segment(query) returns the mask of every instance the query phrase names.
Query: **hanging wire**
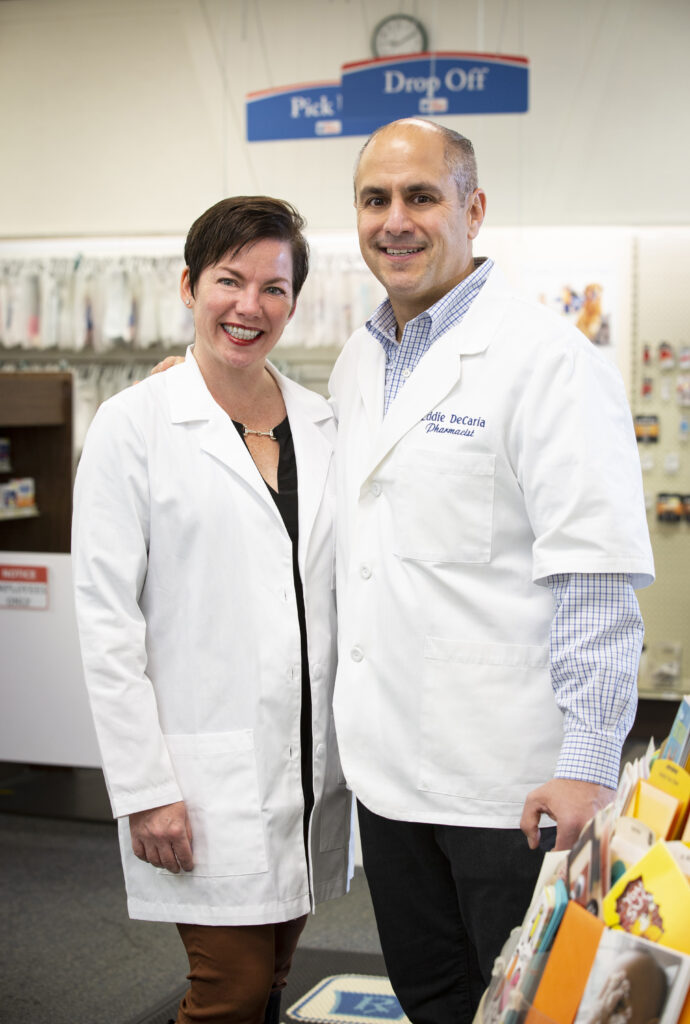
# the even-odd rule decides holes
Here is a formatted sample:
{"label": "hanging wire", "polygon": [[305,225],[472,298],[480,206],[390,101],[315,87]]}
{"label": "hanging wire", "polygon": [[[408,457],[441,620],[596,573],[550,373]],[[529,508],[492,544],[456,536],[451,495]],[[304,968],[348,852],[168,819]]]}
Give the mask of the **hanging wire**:
{"label": "hanging wire", "polygon": [[[222,103],[222,119],[221,134],[222,154],[221,158],[222,164],[222,179],[223,195],[227,197],[230,193],[229,170],[229,162],[228,158],[229,150],[228,125],[229,115],[229,90],[224,80]],[[223,9],[223,22],[221,35],[223,39],[223,54],[228,54],[229,36],[228,29],[229,21],[227,3]]]}
{"label": "hanging wire", "polygon": [[[525,125],[525,118],[523,117],[518,120],[517,131],[517,202],[516,218],[518,226],[522,229],[524,228],[524,204],[523,199],[524,193]],[[518,0],[518,46],[520,55],[524,54],[524,0]]]}
{"label": "hanging wire", "polygon": [[256,28],[260,47],[264,62],[265,76],[269,88],[273,88],[274,84],[271,71],[271,63],[269,59],[265,38],[263,19],[261,9],[261,0],[255,0],[254,5]]}
{"label": "hanging wire", "polygon": [[503,0],[501,11],[500,20],[496,42],[495,52],[498,54],[502,53],[503,39],[504,32],[507,14],[508,0]]}
{"label": "hanging wire", "polygon": [[[201,9],[209,41],[220,77],[223,91],[222,111],[223,123],[221,127],[221,143],[223,148],[222,165],[222,186],[225,195],[231,194],[233,190],[230,179],[228,124],[230,120],[237,137],[242,140],[244,132],[244,122],[236,108],[230,88],[227,71],[227,61],[230,50],[229,43],[230,20],[228,13],[233,0],[225,0],[223,7],[225,13],[223,33],[216,33],[210,19],[207,4],[208,0],[201,0]],[[243,152],[254,188],[258,193],[258,176],[249,146],[238,146],[237,151]],[[247,28],[245,18],[246,6],[242,10],[243,20],[243,33]],[[223,40],[222,51],[219,49],[218,40],[220,34]]]}
{"label": "hanging wire", "polygon": [[435,42],[437,35],[436,31],[438,22],[438,0],[434,0],[431,13],[430,26],[430,39],[429,43],[430,51],[430,63],[427,93],[429,99],[433,100],[433,93],[432,82],[436,75],[436,49]]}
{"label": "hanging wire", "polygon": [[369,40],[371,36],[371,24],[368,17],[368,5],[367,0],[360,0],[360,10],[365,29],[367,40]]}
{"label": "hanging wire", "polygon": [[[588,44],[578,78],[571,91],[568,106],[558,119],[560,131],[552,149],[552,159],[548,176],[542,183],[542,195],[546,195],[547,186],[555,182],[555,172],[557,163],[566,141],[573,133],[573,118],[582,101],[582,97],[586,94],[586,84],[591,72],[592,63],[597,59],[596,42],[602,39],[602,26],[610,11],[610,4],[602,3],[599,8],[596,22],[588,33]],[[608,65],[612,70],[615,65],[612,59]]]}

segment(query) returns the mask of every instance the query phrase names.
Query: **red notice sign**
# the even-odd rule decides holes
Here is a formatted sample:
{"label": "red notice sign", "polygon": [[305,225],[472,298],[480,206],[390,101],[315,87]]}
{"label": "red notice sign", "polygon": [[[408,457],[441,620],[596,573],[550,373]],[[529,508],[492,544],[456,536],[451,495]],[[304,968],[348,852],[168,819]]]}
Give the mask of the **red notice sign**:
{"label": "red notice sign", "polygon": [[48,567],[36,566],[25,566],[9,564],[0,564],[0,608],[40,610],[48,609]]}

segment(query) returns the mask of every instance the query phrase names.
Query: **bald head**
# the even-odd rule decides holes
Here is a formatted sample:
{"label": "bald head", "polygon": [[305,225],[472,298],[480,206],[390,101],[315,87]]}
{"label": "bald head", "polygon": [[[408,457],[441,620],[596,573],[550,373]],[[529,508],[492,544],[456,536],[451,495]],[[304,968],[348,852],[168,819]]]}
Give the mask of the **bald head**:
{"label": "bald head", "polygon": [[424,134],[440,136],[443,144],[443,157],[446,165],[456,183],[461,200],[478,188],[478,175],[475,154],[471,141],[463,135],[435,122],[419,118],[407,118],[391,122],[377,129],[365,142],[358,155],[354,173],[355,197],[357,186],[357,176],[362,156],[373,142],[393,143],[396,138],[407,137],[417,135],[422,138]]}
{"label": "bald head", "polygon": [[448,161],[446,135],[437,125],[422,120],[408,119],[390,124],[375,133],[361,153],[355,177],[355,202],[360,249],[369,269],[386,288],[399,328],[435,303],[473,271],[472,243],[483,222],[486,200],[482,189],[476,189],[464,194]]}

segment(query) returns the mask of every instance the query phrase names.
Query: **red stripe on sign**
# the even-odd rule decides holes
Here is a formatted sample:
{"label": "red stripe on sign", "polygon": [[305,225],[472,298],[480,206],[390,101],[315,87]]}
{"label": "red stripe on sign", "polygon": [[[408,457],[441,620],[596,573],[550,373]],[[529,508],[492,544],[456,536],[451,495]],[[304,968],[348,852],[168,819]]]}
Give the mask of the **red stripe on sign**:
{"label": "red stripe on sign", "polygon": [[11,565],[0,565],[0,580],[7,581],[37,583],[47,583],[47,567]]}
{"label": "red stripe on sign", "polygon": [[385,63],[400,64],[421,61],[430,61],[435,58],[444,59],[470,60],[474,61],[479,60],[524,66],[529,65],[529,58],[522,56],[473,52],[437,51],[421,51],[416,53],[393,56],[387,56],[345,63],[341,66],[341,70],[347,73],[350,69],[368,66],[374,66]]}
{"label": "red stripe on sign", "polygon": [[289,94],[295,92],[314,89],[338,87],[340,84],[340,80],[329,80],[321,82],[313,82],[275,87],[250,92],[246,94],[245,98],[250,101],[259,98],[284,93]]}

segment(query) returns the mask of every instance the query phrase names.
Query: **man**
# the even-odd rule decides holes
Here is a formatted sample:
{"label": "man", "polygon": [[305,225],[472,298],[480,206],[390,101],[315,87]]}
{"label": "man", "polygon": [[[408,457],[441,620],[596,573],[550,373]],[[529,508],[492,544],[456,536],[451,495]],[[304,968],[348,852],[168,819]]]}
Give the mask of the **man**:
{"label": "man", "polygon": [[389,297],[344,347],[329,384],[338,419],[338,551],[339,667],[333,706],[344,774],[358,798],[364,863],[390,978],[413,1024],[448,1024],[471,1020],[501,945],[528,905],[545,847],[568,848],[586,821],[612,797],[617,781],[621,746],[634,716],[637,668],[643,629],[633,588],[652,582],[653,570],[631,419],[618,373],[583,336],[559,317],[512,297],[492,260],[474,260],[472,246],[483,222],[486,202],[469,140],[430,122],[410,118],[378,129],[364,147],[355,173],[355,201],[361,254]]}

